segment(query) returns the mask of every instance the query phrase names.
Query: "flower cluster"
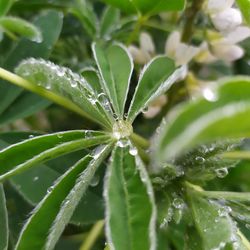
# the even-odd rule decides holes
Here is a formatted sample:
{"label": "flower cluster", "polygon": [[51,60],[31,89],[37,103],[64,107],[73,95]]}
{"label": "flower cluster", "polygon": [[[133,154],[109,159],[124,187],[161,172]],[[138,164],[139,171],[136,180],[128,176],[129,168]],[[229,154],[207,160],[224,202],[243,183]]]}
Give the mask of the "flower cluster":
{"label": "flower cluster", "polygon": [[231,62],[236,60],[240,58],[244,55],[244,50],[236,44],[250,37],[250,29],[243,25],[243,20],[241,12],[237,8],[233,7],[234,3],[234,0],[207,0],[204,5],[204,12],[208,14],[212,23],[216,30],[215,32],[210,30],[206,32],[207,38],[207,42],[204,42],[201,46],[201,52],[196,59],[198,62],[205,63],[209,63],[220,59],[226,62]]}

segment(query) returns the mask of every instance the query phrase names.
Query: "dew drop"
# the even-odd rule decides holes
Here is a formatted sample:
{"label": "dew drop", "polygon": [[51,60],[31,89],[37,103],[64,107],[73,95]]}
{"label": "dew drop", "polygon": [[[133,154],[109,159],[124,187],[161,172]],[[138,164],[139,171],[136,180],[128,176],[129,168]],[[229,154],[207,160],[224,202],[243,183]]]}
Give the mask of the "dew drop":
{"label": "dew drop", "polygon": [[128,146],[128,140],[124,139],[125,140],[121,140],[117,141],[117,146],[121,148],[123,148],[127,146]]}
{"label": "dew drop", "polygon": [[59,138],[63,138],[63,135],[61,134],[57,134],[58,139]]}
{"label": "dew drop", "polygon": [[93,138],[92,137],[92,132],[88,130],[87,129],[84,133],[84,137],[87,139]]}
{"label": "dew drop", "polygon": [[136,147],[132,147],[129,149],[129,153],[133,156],[136,156],[138,153],[138,151]]}
{"label": "dew drop", "polygon": [[206,160],[202,157],[198,156],[194,159],[199,163],[204,163],[205,161]]}
{"label": "dew drop", "polygon": [[222,178],[224,178],[228,173],[228,169],[226,168],[219,168],[221,169],[217,169],[215,170],[217,177]]}
{"label": "dew drop", "polygon": [[144,113],[144,114],[148,112],[149,108],[148,106],[143,108],[142,113]]}
{"label": "dew drop", "polygon": [[98,176],[94,176],[91,181],[90,184],[90,186],[94,187],[98,185],[100,180],[100,177]]}
{"label": "dew drop", "polygon": [[184,206],[184,201],[180,198],[175,198],[173,201],[173,206],[178,209],[182,209]]}
{"label": "dew drop", "polygon": [[203,89],[202,93],[204,97],[207,101],[213,102],[217,101],[218,97],[217,96],[211,89],[206,87],[206,88]]}
{"label": "dew drop", "polygon": [[51,193],[54,188],[54,186],[52,186],[47,189],[47,193]]}
{"label": "dew drop", "polygon": [[39,179],[38,175],[37,177],[36,175],[33,179],[34,182],[38,181]]}
{"label": "dew drop", "polygon": [[29,134],[29,139],[35,138],[33,137],[35,136],[31,134],[30,136]]}

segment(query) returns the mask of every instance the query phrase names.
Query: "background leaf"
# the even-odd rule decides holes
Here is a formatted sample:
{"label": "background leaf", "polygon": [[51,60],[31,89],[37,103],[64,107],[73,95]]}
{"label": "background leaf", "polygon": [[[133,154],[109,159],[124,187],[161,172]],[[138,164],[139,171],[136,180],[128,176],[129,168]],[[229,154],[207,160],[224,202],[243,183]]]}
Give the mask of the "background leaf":
{"label": "background leaf", "polygon": [[237,2],[236,0],[237,4],[239,7],[244,17],[244,18],[248,25],[250,25],[250,11],[249,13],[250,5],[250,1],[248,0],[237,0]]}
{"label": "background leaf", "polygon": [[[171,157],[176,156],[199,144],[210,142],[215,140],[231,138],[240,138],[249,136],[250,120],[249,121],[250,107],[250,102],[249,98],[250,90],[250,78],[236,78],[225,80],[220,83],[218,89],[213,92],[210,89],[206,91],[204,98],[199,98],[191,103],[185,104],[174,110],[167,118],[167,124],[163,125],[162,131],[159,135],[159,142],[157,149],[162,160],[170,159]],[[207,94],[212,95],[214,98],[216,95],[216,100],[207,99]]]}
{"label": "background leaf", "polygon": [[1,0],[0,5],[0,17],[5,15],[5,13],[6,15],[12,5],[14,1],[12,0]]}
{"label": "background leaf", "polygon": [[124,148],[116,147],[113,152],[110,165],[109,165],[105,187],[106,211],[107,229],[106,227],[108,242],[111,246],[111,249],[129,250],[146,249],[155,249],[156,240],[155,229],[155,220],[156,218],[154,201],[151,184],[143,165],[141,161],[129,153],[130,151],[129,147]]}
{"label": "background leaf", "polygon": [[8,237],[9,233],[8,222],[8,216],[7,212],[5,195],[4,192],[3,187],[0,183],[0,249],[3,250],[7,250],[8,248]]}
{"label": "background leaf", "polygon": [[37,27],[25,20],[17,17],[11,17],[7,16],[9,17],[4,17],[0,18],[0,26],[5,29],[9,31],[25,37],[31,40],[40,43],[38,42],[42,42],[42,36],[40,31]]}
{"label": "background leaf", "polygon": [[169,11],[175,11],[183,9],[185,2],[184,0],[178,0],[174,1],[168,0],[157,0],[153,2],[150,0],[131,0],[133,1],[127,0],[103,0],[106,2],[119,8],[128,13],[140,12],[143,14],[155,14],[160,12]]}
{"label": "background leaf", "polygon": [[[40,43],[29,41],[23,38],[19,41],[15,47],[9,54],[2,66],[6,69],[13,70],[22,59],[29,57],[48,58],[53,47],[58,38],[61,31],[62,25],[63,17],[62,13],[55,11],[51,10],[42,14],[42,15],[38,17],[34,23],[42,32],[43,41]],[[3,81],[0,81],[0,114],[4,112],[21,93],[24,90],[22,89]],[[53,23],[53,29],[48,29],[51,23]],[[37,99],[41,98],[35,95]],[[38,100],[39,103],[42,100]]]}

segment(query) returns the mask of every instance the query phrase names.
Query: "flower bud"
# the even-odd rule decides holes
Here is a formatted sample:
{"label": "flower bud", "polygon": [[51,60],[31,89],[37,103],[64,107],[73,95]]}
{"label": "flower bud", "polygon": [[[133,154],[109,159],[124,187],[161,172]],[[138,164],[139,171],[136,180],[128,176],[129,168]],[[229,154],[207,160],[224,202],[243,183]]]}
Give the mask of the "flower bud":
{"label": "flower bud", "polygon": [[223,32],[227,32],[234,29],[242,23],[242,17],[241,12],[237,9],[233,8],[229,8],[212,16],[211,17],[212,22],[216,29],[217,29]]}
{"label": "flower bud", "polygon": [[205,11],[206,11],[211,14],[217,13],[222,11],[228,8],[232,7],[232,6],[234,2],[234,0],[207,0],[205,3]]}

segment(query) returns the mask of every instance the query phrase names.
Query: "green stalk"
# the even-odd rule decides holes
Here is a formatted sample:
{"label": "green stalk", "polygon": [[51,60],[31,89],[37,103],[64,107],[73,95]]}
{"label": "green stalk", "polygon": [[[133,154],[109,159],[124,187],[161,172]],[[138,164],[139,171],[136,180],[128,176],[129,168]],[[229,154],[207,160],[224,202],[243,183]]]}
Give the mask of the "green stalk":
{"label": "green stalk", "polygon": [[139,135],[135,133],[132,133],[131,136],[130,135],[132,141],[133,141],[139,146],[143,149],[148,149],[150,145],[150,142],[144,138]]}
{"label": "green stalk", "polygon": [[99,221],[95,224],[94,225],[86,238],[80,248],[80,250],[90,250],[94,244],[99,235],[102,231],[104,224],[104,220],[100,220],[102,221]]}
{"label": "green stalk", "polygon": [[250,200],[250,192],[238,193],[240,192],[232,192],[214,191],[201,191],[200,194],[208,198],[220,199],[233,200],[239,201],[242,202],[249,202]]}

